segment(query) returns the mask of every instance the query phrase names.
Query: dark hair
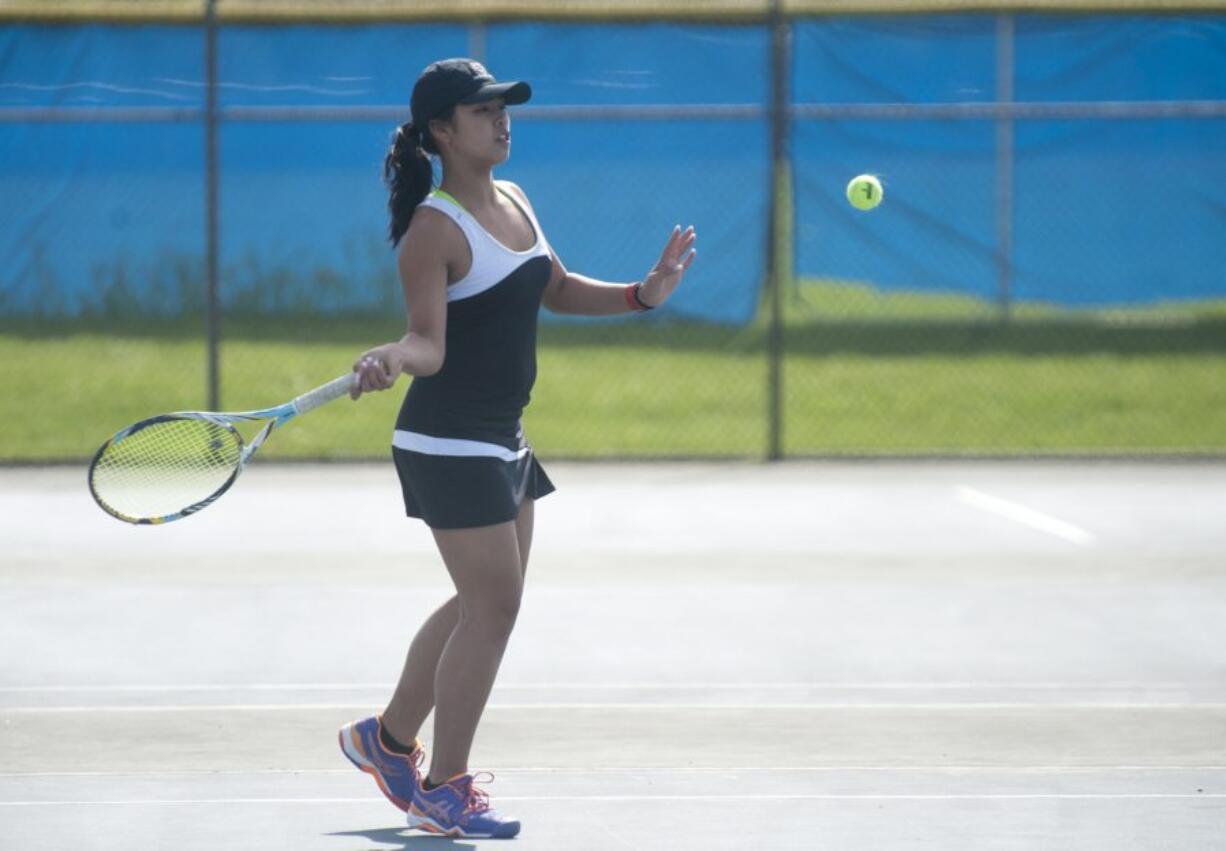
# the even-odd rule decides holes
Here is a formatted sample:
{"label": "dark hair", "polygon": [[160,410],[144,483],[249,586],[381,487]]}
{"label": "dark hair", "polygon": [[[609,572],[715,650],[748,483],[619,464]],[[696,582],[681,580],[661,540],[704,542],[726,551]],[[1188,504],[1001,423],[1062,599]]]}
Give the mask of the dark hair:
{"label": "dark hair", "polygon": [[[433,186],[433,168],[429,155],[439,153],[428,126],[419,128],[410,122],[397,128],[384,163],[384,181],[390,192],[388,206],[390,215],[389,238],[393,246],[397,245],[407,230],[416,207],[427,197]],[[450,120],[455,107],[436,118]]]}

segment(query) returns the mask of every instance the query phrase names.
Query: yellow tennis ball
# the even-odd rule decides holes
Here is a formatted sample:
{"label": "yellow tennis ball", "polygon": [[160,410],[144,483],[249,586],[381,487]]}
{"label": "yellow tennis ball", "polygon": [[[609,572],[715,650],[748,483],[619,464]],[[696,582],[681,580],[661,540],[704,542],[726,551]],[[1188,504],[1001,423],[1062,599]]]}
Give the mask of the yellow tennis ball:
{"label": "yellow tennis ball", "polygon": [[863,174],[855,177],[848,183],[846,191],[847,198],[853,207],[862,210],[870,210],[878,206],[883,197],[883,188],[877,177],[869,174]]}

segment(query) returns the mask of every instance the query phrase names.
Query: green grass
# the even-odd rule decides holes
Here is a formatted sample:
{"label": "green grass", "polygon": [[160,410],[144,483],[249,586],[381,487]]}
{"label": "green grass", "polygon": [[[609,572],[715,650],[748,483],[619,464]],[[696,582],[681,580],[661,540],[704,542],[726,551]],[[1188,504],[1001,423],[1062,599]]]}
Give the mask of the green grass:
{"label": "green grass", "polygon": [[1168,304],[1139,308],[1079,311],[1043,304],[1012,305],[1006,322],[998,306],[957,294],[884,293],[863,285],[807,281],[787,296],[784,449],[788,454],[972,454],[1204,452],[1226,452],[1226,301]]}
{"label": "green grass", "polygon": [[[806,281],[786,293],[782,435],[786,455],[987,453],[1016,454],[1191,452],[1226,454],[1226,301],[1107,311],[1073,311],[1045,305],[1017,305],[1005,322],[995,306],[962,295],[887,294],[854,283]],[[524,422],[541,454],[556,457],[690,456],[763,457],[767,443],[767,327],[761,318],[745,328],[645,321],[542,325],[539,353],[540,375]],[[199,321],[128,320],[0,325],[0,371],[9,390],[0,403],[0,460],[84,459],[111,433],[135,419],[166,411],[204,407],[205,353]],[[272,405],[345,371],[362,349],[400,334],[395,319],[228,319],[222,351],[223,408],[240,409]],[[331,405],[283,429],[261,452],[269,457],[385,458],[404,384],[393,392]]]}

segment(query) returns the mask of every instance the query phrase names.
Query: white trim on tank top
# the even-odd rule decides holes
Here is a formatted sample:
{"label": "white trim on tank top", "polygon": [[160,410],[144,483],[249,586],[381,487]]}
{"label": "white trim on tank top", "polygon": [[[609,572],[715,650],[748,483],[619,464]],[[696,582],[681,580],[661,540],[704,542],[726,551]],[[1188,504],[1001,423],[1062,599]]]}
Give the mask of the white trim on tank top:
{"label": "white trim on tank top", "polygon": [[436,190],[420,203],[450,217],[463,232],[469,244],[472,261],[468,273],[459,281],[447,288],[447,301],[451,302],[477,295],[497,285],[527,261],[537,256],[549,256],[549,249],[540,226],[532,212],[501,187],[497,187],[527,219],[534,232],[535,240],[532,246],[523,251],[517,251],[506,246],[489,233],[475,218],[446,193]]}

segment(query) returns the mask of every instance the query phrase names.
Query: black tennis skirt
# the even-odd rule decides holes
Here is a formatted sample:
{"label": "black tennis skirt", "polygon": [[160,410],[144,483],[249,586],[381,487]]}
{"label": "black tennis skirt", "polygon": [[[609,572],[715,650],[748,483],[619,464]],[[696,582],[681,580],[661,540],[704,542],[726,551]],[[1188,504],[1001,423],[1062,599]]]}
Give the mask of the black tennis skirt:
{"label": "black tennis skirt", "polygon": [[469,528],[496,524],[516,519],[524,498],[538,499],[554,491],[555,487],[529,447],[513,459],[483,456],[462,456],[424,453],[393,446],[393,457],[402,487],[406,514],[423,520],[430,527],[436,529]]}

